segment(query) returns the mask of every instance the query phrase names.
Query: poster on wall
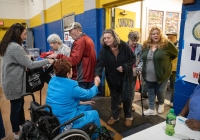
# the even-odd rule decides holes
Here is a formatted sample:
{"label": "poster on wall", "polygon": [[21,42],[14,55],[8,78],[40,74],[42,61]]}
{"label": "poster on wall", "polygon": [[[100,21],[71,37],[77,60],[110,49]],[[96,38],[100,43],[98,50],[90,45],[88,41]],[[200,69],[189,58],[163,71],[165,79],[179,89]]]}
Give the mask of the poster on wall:
{"label": "poster on wall", "polygon": [[148,34],[149,32],[150,31],[152,27],[156,26],[160,28],[162,30],[163,29],[163,25],[164,11],[153,10],[149,10],[148,18],[147,22],[148,20]]}
{"label": "poster on wall", "polygon": [[70,35],[69,36],[69,32],[64,32],[64,43],[70,47],[71,48],[74,41]]}
{"label": "poster on wall", "polygon": [[184,47],[182,51],[181,61],[180,68],[180,76],[187,76],[182,80],[189,82],[198,84],[197,80],[198,76],[198,74],[200,71],[200,21],[199,19],[200,11],[190,11],[192,12],[188,12],[187,18],[185,23],[184,34]]}
{"label": "poster on wall", "polygon": [[169,33],[170,32],[174,32],[178,33],[179,31],[178,32],[179,22],[179,13],[177,12],[166,12],[165,27],[165,34]]}

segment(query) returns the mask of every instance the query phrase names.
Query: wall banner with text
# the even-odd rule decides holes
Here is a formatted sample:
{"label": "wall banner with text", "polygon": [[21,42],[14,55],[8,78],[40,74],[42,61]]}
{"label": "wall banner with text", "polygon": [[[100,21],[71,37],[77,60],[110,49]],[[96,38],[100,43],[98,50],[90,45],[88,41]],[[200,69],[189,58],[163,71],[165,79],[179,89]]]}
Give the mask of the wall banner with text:
{"label": "wall banner with text", "polygon": [[187,81],[193,83],[198,84],[197,80],[198,76],[198,74],[200,71],[200,17],[200,11],[191,11],[193,12],[188,12],[187,18],[185,23],[184,34],[184,46],[182,52],[180,68],[180,74],[181,76],[185,75],[186,77],[182,80]]}

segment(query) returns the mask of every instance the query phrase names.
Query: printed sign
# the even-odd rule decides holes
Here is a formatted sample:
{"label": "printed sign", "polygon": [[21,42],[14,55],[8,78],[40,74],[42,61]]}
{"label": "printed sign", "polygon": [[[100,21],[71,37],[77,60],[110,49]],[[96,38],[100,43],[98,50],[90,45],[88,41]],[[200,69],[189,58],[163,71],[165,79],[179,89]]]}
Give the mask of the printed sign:
{"label": "printed sign", "polygon": [[188,12],[187,18],[185,23],[184,36],[184,48],[182,51],[181,61],[180,68],[180,73],[181,77],[183,75],[187,76],[182,80],[187,81],[193,83],[198,84],[197,80],[198,76],[198,74],[200,71],[200,22],[199,18],[200,14],[200,11],[191,11],[193,12]]}

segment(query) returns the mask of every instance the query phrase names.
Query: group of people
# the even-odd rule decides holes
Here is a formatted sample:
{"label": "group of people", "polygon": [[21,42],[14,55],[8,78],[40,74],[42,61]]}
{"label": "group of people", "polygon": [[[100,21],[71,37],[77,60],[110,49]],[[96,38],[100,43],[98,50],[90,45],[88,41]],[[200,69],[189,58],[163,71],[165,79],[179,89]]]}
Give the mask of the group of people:
{"label": "group of people", "polygon": [[[132,105],[132,101],[134,100],[135,86],[137,74],[141,72],[144,83],[146,82],[148,93],[149,109],[143,112],[146,115],[156,115],[155,100],[157,96],[159,102],[158,113],[164,113],[164,105],[165,93],[168,81],[172,73],[172,61],[177,58],[178,51],[175,45],[164,36],[159,28],[155,27],[150,30],[148,38],[143,45],[139,44],[139,33],[135,31],[129,33],[128,38],[128,42],[124,42],[113,29],[106,29],[103,33],[100,40],[102,47],[96,60],[95,46],[91,38],[83,33],[81,24],[77,22],[73,22],[64,30],[67,30],[74,41],[72,48],[70,48],[64,44],[58,35],[54,34],[50,35],[47,40],[55,53],[49,55],[47,59],[36,61],[31,60],[22,47],[22,42],[26,37],[27,32],[25,27],[18,23],[12,25],[5,34],[0,44],[0,53],[2,60],[2,85],[3,91],[6,97],[10,102],[11,108],[10,119],[15,139],[19,139],[20,127],[25,123],[24,111],[23,107],[24,103],[24,98],[20,95],[25,94],[26,89],[25,78],[26,68],[32,69],[44,66],[44,65],[54,63],[53,69],[55,74],[50,80],[47,91],[46,103],[52,107],[53,113],[59,120],[61,124],[70,119],[84,112],[84,117],[81,118],[73,122],[72,128],[80,128],[90,122],[92,122],[98,126],[100,126],[100,120],[98,112],[92,109],[91,105],[96,102],[90,100],[97,94],[101,76],[104,69],[110,91],[111,101],[111,118],[107,122],[108,125],[112,125],[119,120],[119,105],[123,102],[123,108],[125,121],[124,123],[126,127],[131,127],[133,118],[132,113],[135,109]],[[93,134],[92,139],[98,139],[97,134]]]}

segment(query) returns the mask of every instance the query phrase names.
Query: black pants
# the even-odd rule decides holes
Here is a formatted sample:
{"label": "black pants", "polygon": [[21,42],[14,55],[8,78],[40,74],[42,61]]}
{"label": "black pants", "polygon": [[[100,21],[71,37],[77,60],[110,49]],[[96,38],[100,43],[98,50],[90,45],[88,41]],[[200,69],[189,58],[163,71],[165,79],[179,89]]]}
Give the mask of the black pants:
{"label": "black pants", "polygon": [[0,110],[0,139],[5,137],[5,131],[3,122],[1,112]]}
{"label": "black pants", "polygon": [[90,89],[92,86],[92,82],[78,82],[79,86],[85,89]]}
{"label": "black pants", "polygon": [[[122,91],[122,87],[120,86],[121,87],[109,85],[110,92],[111,98],[111,106],[112,116],[114,119],[118,119],[119,117],[119,110],[118,108],[119,102],[121,95]],[[131,99],[127,101],[123,101],[123,109],[125,118],[131,118],[132,116],[131,112],[132,113],[131,107],[132,109],[132,98],[129,98]],[[129,93],[132,94],[132,93],[133,92]]]}
{"label": "black pants", "polygon": [[19,125],[23,125],[25,123],[24,108],[24,99],[23,97],[15,100],[10,100],[11,108],[10,119],[12,127],[12,131],[14,132],[18,132],[20,130]]}

